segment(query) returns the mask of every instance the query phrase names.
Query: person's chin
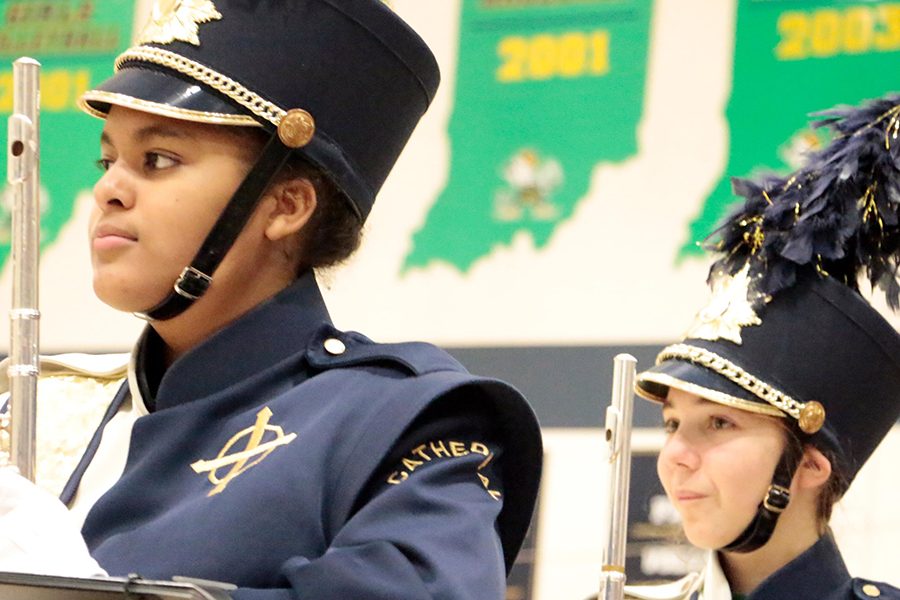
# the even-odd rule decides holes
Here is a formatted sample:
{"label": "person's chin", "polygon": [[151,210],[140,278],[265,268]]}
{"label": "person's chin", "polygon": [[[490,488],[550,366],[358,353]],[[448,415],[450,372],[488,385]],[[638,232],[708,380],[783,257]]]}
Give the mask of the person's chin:
{"label": "person's chin", "polygon": [[691,545],[702,550],[713,551],[718,550],[729,544],[733,540],[724,540],[717,536],[696,536],[686,535]]}
{"label": "person's chin", "polygon": [[714,523],[710,522],[700,523],[694,524],[686,521],[683,525],[684,533],[691,545],[704,550],[718,550],[729,544],[736,539],[740,532],[733,532],[728,528],[718,526]]}
{"label": "person's chin", "polygon": [[143,312],[156,305],[163,298],[156,299],[154,295],[145,290],[139,289],[125,281],[115,278],[99,276],[96,272],[93,281],[93,290],[98,299],[109,307],[119,311],[131,313]]}

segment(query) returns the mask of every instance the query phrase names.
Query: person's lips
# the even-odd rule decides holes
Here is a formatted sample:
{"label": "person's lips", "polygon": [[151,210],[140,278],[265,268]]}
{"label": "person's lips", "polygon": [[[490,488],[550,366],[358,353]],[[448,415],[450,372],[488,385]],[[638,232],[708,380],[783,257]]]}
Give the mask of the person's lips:
{"label": "person's lips", "polygon": [[707,495],[692,490],[686,489],[681,489],[676,491],[674,495],[675,499],[679,502],[689,502],[699,500],[707,497]]}
{"label": "person's lips", "polygon": [[92,244],[95,250],[103,250],[119,248],[132,244],[138,240],[137,236],[132,232],[125,228],[110,224],[101,223],[97,225],[93,233],[92,240]]}

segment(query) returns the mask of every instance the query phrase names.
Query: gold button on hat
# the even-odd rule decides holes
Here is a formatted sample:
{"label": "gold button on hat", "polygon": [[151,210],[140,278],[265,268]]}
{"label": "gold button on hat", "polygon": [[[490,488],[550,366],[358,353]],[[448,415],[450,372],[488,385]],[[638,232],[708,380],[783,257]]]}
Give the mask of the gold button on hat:
{"label": "gold button on hat", "polygon": [[315,122],[313,118],[307,111],[300,109],[292,109],[285,114],[278,126],[277,131],[279,137],[284,144],[291,148],[299,148],[309,143],[315,132]]}
{"label": "gold button on hat", "polygon": [[826,412],[822,404],[814,400],[806,402],[800,412],[798,423],[801,430],[808,434],[813,434],[819,431],[822,427],[825,420]]}
{"label": "gold button on hat", "polygon": [[861,588],[864,594],[870,597],[880,597],[881,593],[878,587],[872,584],[866,584]]}
{"label": "gold button on hat", "polygon": [[329,338],[324,341],[324,348],[329,354],[334,355],[339,355],[343,354],[346,350],[346,345],[340,340],[336,338]]}

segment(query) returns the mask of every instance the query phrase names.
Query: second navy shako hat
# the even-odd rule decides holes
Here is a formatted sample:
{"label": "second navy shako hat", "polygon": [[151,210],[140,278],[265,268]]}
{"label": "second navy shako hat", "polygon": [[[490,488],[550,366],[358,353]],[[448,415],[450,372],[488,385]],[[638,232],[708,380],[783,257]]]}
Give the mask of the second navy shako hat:
{"label": "second navy shako hat", "polygon": [[858,107],[845,107],[822,113],[814,126],[832,129],[832,142],[810,156],[804,167],[786,177],[771,176],[756,180],[734,180],[735,191],[746,199],[719,230],[720,239],[713,248],[720,257],[711,268],[712,301],[698,313],[684,340],[661,351],[656,366],[638,376],[637,393],[662,402],[670,386],[740,409],[789,419],[804,439],[835,450],[847,480],[851,480],[900,416],[900,333],[859,294],[858,279],[867,278],[873,290],[881,290],[894,310],[900,303],[900,95],[890,95]]}
{"label": "second navy shako hat", "polygon": [[381,0],[158,0],[136,44],[117,58],[115,75],[82,97],[82,107],[90,113],[104,118],[113,104],[174,118],[213,124],[262,127],[292,137],[290,145],[319,167],[347,197],[362,220],[369,214],[377,194],[416,125],[434,97],[440,78],[436,59],[421,38]]}
{"label": "second navy shako hat", "polygon": [[684,340],[662,350],[656,366],[638,377],[638,392],[649,399],[662,400],[671,386],[740,409],[791,419],[805,438],[835,449],[846,477],[851,480],[900,416],[900,333],[861,296],[857,281],[865,277],[874,291],[882,290],[890,307],[900,308],[900,95],[893,94],[858,107],[839,108],[823,113],[815,126],[831,128],[834,138],[822,149],[812,154],[804,167],[785,177],[771,176],[757,180],[734,180],[735,191],[746,200],[719,230],[720,240],[713,248],[720,256],[709,272],[713,291],[711,303],[698,313]]}
{"label": "second navy shako hat", "polygon": [[645,398],[663,401],[670,386],[728,406],[795,421],[798,428],[821,447],[832,448],[843,464],[835,466],[851,481],[900,415],[900,334],[856,292],[831,277],[822,277],[812,272],[756,310],[754,322],[741,327],[737,315],[750,307],[738,294],[747,288],[739,282],[747,276],[743,272],[735,278],[724,277],[723,285],[736,285],[739,290],[723,293],[720,286],[709,305],[700,312],[683,340],[662,350],[656,366],[638,375],[637,392]]}
{"label": "second navy shako hat", "polygon": [[663,402],[672,387],[738,409],[785,419],[794,436],[790,436],[773,473],[772,482],[743,532],[723,549],[735,552],[750,552],[767,543],[790,500],[791,482],[802,457],[804,443],[830,451],[839,484],[849,483],[900,416],[900,334],[860,294],[857,281],[865,276],[873,290],[882,289],[890,307],[900,308],[900,95],[891,95],[857,108],[842,108],[825,113],[816,126],[832,128],[835,137],[825,148],[811,155],[804,167],[786,177],[770,176],[757,181],[734,180],[734,189],[746,200],[719,230],[720,239],[713,248],[720,256],[711,269],[712,301],[699,312],[683,340],[661,350],[655,367],[637,376],[636,391],[645,398]]}

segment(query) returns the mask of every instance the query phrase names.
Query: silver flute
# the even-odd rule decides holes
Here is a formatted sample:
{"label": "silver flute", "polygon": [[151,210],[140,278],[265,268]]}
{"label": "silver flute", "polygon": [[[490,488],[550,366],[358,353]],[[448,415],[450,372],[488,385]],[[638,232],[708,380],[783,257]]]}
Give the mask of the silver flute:
{"label": "silver flute", "polygon": [[13,112],[8,121],[8,182],[13,202],[12,210],[11,260],[13,272],[12,302],[10,313],[10,360],[8,370],[10,393],[7,421],[9,439],[9,462],[17,467],[23,476],[35,481],[36,394],[39,371],[39,328],[38,291],[40,228],[39,134],[40,76],[40,62],[24,57],[13,62],[14,101]]}
{"label": "silver flute", "polygon": [[631,464],[631,439],[636,359],[627,353],[615,356],[611,404],[607,407],[605,419],[605,434],[608,450],[607,510],[604,521],[599,600],[620,600],[624,599],[627,519]]}

